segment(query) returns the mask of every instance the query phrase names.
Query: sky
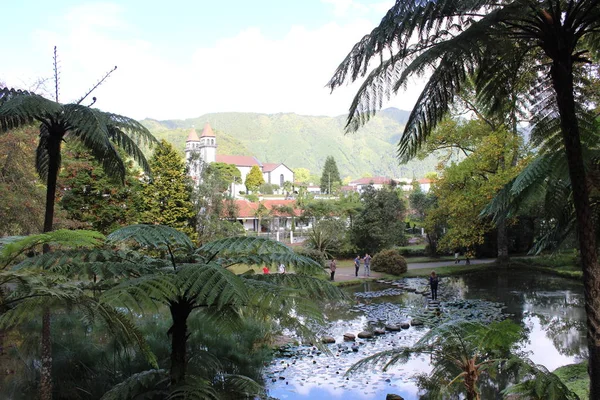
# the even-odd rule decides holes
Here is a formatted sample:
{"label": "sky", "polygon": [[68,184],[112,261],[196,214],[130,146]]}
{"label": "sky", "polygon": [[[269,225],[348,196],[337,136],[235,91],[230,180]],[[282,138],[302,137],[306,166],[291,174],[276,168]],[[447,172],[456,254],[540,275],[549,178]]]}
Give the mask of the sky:
{"label": "sky", "polygon": [[[135,118],[174,119],[194,118],[207,113],[222,112],[295,113],[305,115],[345,115],[359,84],[340,88],[332,93],[325,86],[339,64],[357,41],[377,25],[395,0],[124,0],[103,2],[66,0],[3,0],[0,37],[11,39],[1,41],[0,81],[11,87],[34,89],[39,79],[48,79],[40,90],[54,98],[53,47],[57,46],[59,66],[59,101],[75,102],[115,65],[119,68],[92,95],[98,97],[94,107]],[[412,108],[422,86],[416,81],[406,92],[400,93],[384,105],[408,110]]]}

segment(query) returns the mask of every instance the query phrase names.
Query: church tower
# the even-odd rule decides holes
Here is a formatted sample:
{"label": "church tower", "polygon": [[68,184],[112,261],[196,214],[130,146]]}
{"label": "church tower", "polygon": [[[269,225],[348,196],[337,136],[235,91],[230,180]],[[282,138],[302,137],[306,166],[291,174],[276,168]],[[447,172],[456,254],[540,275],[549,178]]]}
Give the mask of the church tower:
{"label": "church tower", "polygon": [[202,165],[200,146],[201,141],[196,132],[194,128],[192,128],[189,133],[188,137],[186,141],[185,152],[186,163],[188,166],[189,174],[195,182],[199,182],[201,171],[201,163]]}
{"label": "church tower", "polygon": [[200,152],[202,160],[207,164],[209,164],[216,161],[216,147],[217,149],[216,139],[215,135],[209,123],[206,123],[200,137]]}

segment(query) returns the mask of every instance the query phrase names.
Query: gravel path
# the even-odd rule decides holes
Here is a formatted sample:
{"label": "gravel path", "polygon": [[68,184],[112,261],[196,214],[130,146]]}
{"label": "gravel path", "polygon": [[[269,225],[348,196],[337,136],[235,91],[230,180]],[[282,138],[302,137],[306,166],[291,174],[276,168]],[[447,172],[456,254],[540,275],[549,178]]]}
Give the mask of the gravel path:
{"label": "gravel path", "polygon": [[[382,274],[375,272],[371,272],[370,277],[364,276],[364,267],[362,264],[357,278],[355,275],[355,270],[353,266],[349,267],[337,267],[335,277],[335,281],[342,282],[353,280],[362,280],[374,278],[381,278]],[[438,268],[438,267],[455,265],[453,261],[439,261],[437,262],[408,263],[408,269]],[[496,259],[475,259],[471,260],[471,264],[486,264],[494,262]],[[466,264],[462,259],[460,265],[464,266]]]}

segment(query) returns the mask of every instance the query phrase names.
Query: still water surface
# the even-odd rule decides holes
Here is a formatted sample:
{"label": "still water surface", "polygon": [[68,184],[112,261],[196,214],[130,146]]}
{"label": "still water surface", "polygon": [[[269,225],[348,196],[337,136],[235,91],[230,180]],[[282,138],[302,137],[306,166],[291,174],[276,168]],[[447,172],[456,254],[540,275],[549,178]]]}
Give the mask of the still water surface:
{"label": "still water surface", "polygon": [[[384,399],[387,393],[397,393],[407,400],[418,399],[418,389],[412,377],[417,373],[426,373],[430,371],[429,359],[425,356],[414,358],[405,364],[396,366],[384,373],[375,369],[359,372],[346,377],[345,372],[352,364],[369,355],[395,347],[412,345],[425,333],[427,328],[414,327],[370,340],[356,339],[360,343],[358,352],[341,353],[339,346],[351,346],[343,343],[343,334],[347,332],[356,334],[368,328],[372,317],[368,313],[352,311],[349,306],[327,311],[330,323],[320,334],[333,336],[337,343],[330,345],[331,354],[319,354],[315,351],[310,355],[295,359],[285,358],[275,360],[267,372],[270,396],[286,400],[306,399]],[[505,305],[504,312],[529,330],[529,340],[524,346],[533,361],[553,370],[560,366],[577,362],[586,357],[585,328],[585,315],[582,285],[575,281],[528,271],[510,271],[502,274],[484,272],[458,277],[442,278],[438,297],[442,303],[455,300],[484,300]],[[370,306],[384,307],[389,318],[398,319],[408,318],[427,304],[424,296],[411,293],[404,293],[398,296],[383,297],[367,300]],[[376,283],[364,283],[347,289],[350,293],[379,291],[390,287]],[[412,279],[407,281],[412,285],[419,286],[427,284],[425,280]],[[497,389],[489,389],[485,398],[498,398]]]}

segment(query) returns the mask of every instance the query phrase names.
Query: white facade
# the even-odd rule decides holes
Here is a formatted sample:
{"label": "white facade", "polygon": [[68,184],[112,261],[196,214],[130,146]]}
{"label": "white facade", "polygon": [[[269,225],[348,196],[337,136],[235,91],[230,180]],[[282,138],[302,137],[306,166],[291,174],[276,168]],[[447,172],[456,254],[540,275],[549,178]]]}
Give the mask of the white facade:
{"label": "white facade", "polygon": [[294,174],[292,170],[283,164],[279,164],[274,169],[264,172],[265,167],[263,165],[263,177],[266,183],[277,185],[282,188],[285,182],[294,183]]}

